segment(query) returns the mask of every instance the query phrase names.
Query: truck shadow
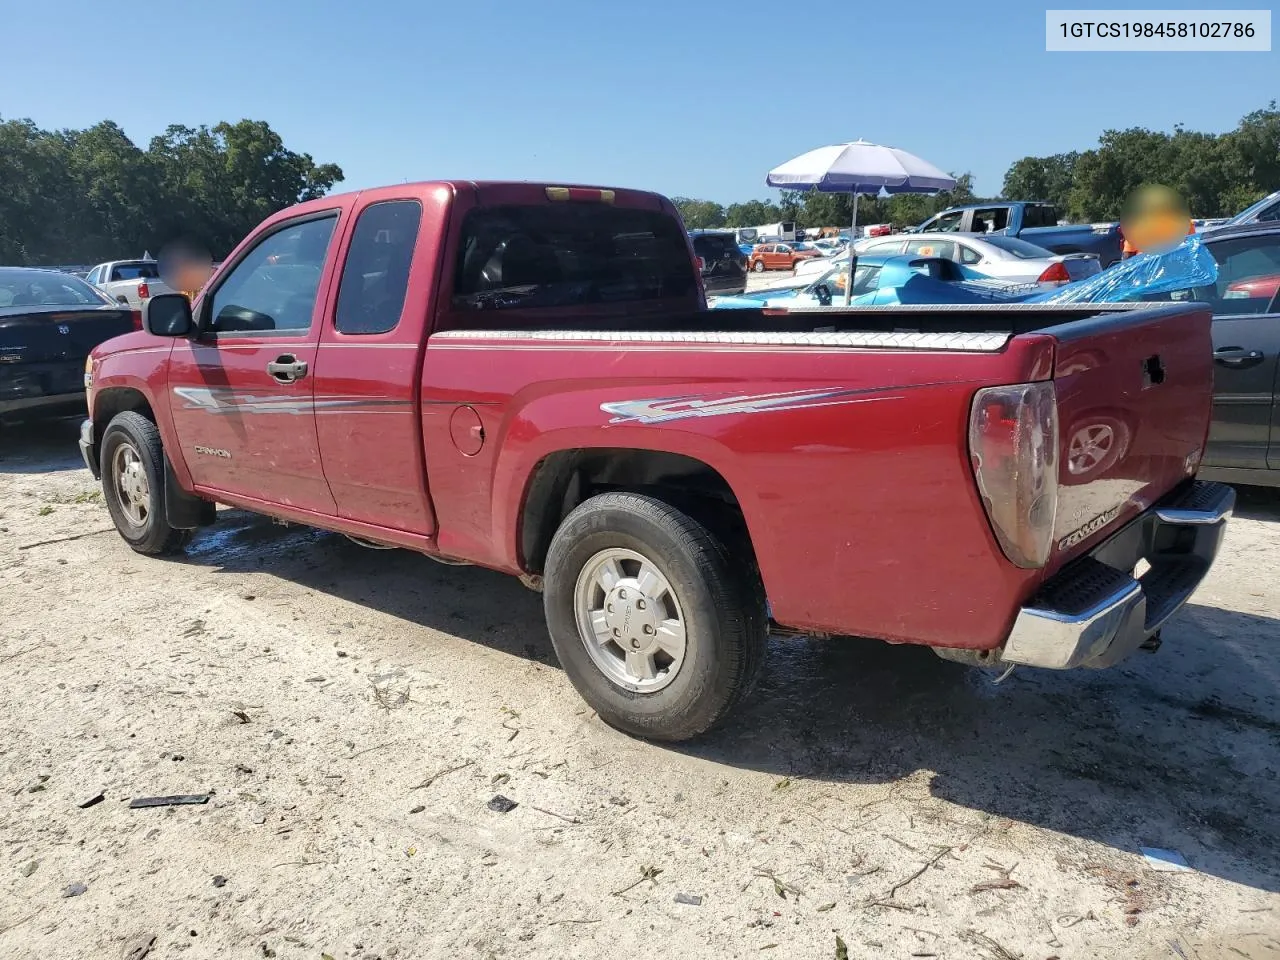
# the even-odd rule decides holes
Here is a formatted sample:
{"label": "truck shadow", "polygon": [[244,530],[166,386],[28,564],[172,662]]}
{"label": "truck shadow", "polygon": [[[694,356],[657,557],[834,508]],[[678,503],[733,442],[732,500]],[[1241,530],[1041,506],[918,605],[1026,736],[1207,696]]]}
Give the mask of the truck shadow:
{"label": "truck shadow", "polygon": [[1236,486],[1237,500],[1235,515],[1248,519],[1268,521],[1280,521],[1280,488]]}
{"label": "truck shadow", "polygon": [[762,686],[728,726],[678,751],[704,759],[782,776],[834,782],[893,783],[920,770],[931,772],[930,794],[955,804],[1136,853],[1139,845],[1180,850],[1196,870],[1259,889],[1280,892],[1280,806],[1274,802],[1280,777],[1275,761],[1280,744],[1280,668],[1273,657],[1280,621],[1191,603],[1164,631],[1164,646],[1154,657],[1143,654],[1110,671],[1067,673],[1025,670],[996,685],[991,674],[942,661],[927,650],[859,640],[775,642]]}
{"label": "truck shadow", "polygon": [[379,550],[362,547],[340,535],[301,526],[284,526],[249,512],[221,509],[217,525],[199,533],[186,552],[186,562],[216,568],[224,572],[266,572],[290,582],[402,619],[406,622],[481,643],[505,653],[558,666],[544,623],[541,596],[524,587],[517,579],[481,568],[444,565],[409,550]]}
{"label": "truck shadow", "polygon": [[84,415],[74,417],[23,422],[12,424],[0,424],[0,474],[37,474],[58,473],[85,468],[78,446],[79,428]]}
{"label": "truck shadow", "polygon": [[[1275,760],[1280,744],[1280,665],[1273,657],[1280,620],[1191,604],[1164,630],[1165,644],[1156,656],[1140,655],[1109,672],[1020,671],[997,686],[989,674],[942,661],[926,649],[851,639],[823,641],[775,639],[759,689],[722,729],[689,744],[652,747],[772,775],[834,783],[893,784],[922,770],[930,772],[931,795],[961,806],[1133,852],[1141,845],[1180,850],[1197,870],[1258,889],[1280,892],[1280,808],[1274,799],[1280,777]],[[335,534],[284,526],[232,509],[189,547],[188,562],[229,572],[265,572],[293,583],[522,658],[557,665],[543,623],[541,599],[513,578],[477,568],[450,568],[410,552],[366,550]],[[847,826],[856,831],[859,815],[852,808]]]}

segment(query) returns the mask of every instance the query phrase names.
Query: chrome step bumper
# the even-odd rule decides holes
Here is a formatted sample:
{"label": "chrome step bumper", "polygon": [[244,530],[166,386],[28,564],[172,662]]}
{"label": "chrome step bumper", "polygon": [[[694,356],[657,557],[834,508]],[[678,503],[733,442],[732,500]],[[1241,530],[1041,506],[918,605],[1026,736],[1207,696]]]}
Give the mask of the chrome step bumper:
{"label": "chrome step bumper", "polygon": [[[1235,503],[1235,490],[1222,483],[1195,481],[1163,499],[1082,558],[1074,561],[1048,581],[1019,613],[999,657],[1003,662],[1057,669],[1080,667],[1100,668],[1114,665],[1148,642],[1194,593],[1213,563]],[[1146,560],[1151,567],[1138,579],[1131,574],[1139,560]]]}

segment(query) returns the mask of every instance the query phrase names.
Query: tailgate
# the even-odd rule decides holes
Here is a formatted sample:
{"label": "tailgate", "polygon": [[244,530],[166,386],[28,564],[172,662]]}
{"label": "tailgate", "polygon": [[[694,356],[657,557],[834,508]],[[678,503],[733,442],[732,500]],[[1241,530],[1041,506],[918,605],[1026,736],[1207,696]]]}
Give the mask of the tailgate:
{"label": "tailgate", "polygon": [[1059,423],[1059,487],[1051,568],[1088,548],[1194,474],[1202,454],[1211,414],[1213,379],[1210,311],[1193,308],[1135,308],[1061,326],[1048,331],[1057,339],[1054,373]]}

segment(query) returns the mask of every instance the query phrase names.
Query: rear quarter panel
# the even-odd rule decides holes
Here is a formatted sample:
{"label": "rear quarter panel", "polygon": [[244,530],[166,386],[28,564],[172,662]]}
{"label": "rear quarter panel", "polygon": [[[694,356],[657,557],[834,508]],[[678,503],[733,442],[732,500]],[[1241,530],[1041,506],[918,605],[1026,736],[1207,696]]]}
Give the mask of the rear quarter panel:
{"label": "rear quarter panel", "polygon": [[[1018,603],[1032,590],[1040,574],[1016,569],[1000,554],[977,496],[968,458],[966,434],[971,397],[979,386],[1049,376],[1048,343],[1023,337],[998,354],[695,344],[576,339],[567,334],[512,336],[455,331],[429,340],[424,371],[424,429],[442,552],[512,571],[519,570],[520,512],[535,465],[555,451],[595,447],[623,447],[673,452],[700,459],[724,476],[742,505],[775,619],[794,627],[956,647],[990,647],[1003,639]],[[449,426],[463,405],[478,411],[486,439],[480,453],[466,457],[453,442]],[[769,406],[775,394],[818,394],[806,402]],[[674,411],[658,405],[683,399]]]}

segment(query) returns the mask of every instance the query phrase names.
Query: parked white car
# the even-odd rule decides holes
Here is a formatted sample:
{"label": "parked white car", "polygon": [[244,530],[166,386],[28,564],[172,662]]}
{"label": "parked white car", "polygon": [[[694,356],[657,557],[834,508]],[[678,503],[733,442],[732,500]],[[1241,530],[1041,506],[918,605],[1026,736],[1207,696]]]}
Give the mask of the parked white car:
{"label": "parked white car", "polygon": [[127,304],[138,311],[153,296],[176,292],[161,281],[157,262],[149,259],[139,259],[103,263],[93,268],[85,279],[104,293],[114,302]]}
{"label": "parked white car", "polygon": [[1096,275],[1102,270],[1096,254],[1082,253],[1058,254],[1021,239],[996,234],[983,236],[951,233],[923,233],[872,238],[856,242],[855,249],[858,253],[892,254],[901,253],[940,257],[952,260],[989,277],[1011,283],[1036,283],[1048,289]]}

